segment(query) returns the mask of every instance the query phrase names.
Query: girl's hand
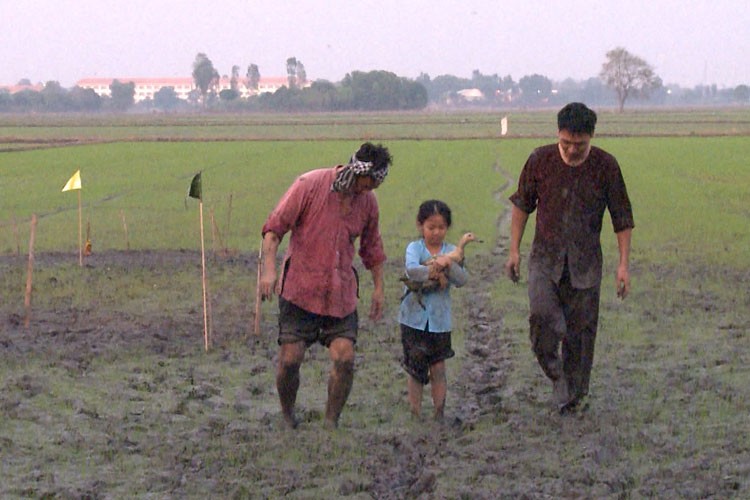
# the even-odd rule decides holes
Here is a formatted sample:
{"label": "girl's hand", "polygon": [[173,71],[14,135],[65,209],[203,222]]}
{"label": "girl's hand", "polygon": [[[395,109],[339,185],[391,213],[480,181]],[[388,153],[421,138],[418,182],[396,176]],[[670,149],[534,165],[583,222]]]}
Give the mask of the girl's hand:
{"label": "girl's hand", "polygon": [[452,261],[451,261],[450,257],[449,257],[445,255],[440,255],[436,257],[435,256],[434,262],[439,268],[444,269],[450,267]]}

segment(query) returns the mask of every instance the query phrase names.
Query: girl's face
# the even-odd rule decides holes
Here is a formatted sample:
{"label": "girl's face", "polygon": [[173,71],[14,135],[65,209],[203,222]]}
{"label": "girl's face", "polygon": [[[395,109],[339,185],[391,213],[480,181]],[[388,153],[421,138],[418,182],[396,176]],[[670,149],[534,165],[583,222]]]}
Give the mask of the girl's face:
{"label": "girl's face", "polygon": [[442,245],[448,230],[448,226],[443,216],[438,214],[433,214],[418,226],[422,236],[428,246],[433,247]]}

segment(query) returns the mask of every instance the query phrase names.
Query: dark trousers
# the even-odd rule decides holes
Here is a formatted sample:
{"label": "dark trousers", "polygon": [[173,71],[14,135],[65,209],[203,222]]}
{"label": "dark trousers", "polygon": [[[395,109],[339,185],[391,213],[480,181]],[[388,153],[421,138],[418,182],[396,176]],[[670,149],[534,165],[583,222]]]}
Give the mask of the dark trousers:
{"label": "dark trousers", "polygon": [[533,350],[542,369],[548,378],[555,381],[562,377],[566,378],[570,400],[580,398],[588,394],[590,375],[593,363],[594,349],[598,321],[600,286],[584,289],[576,289],[571,286],[567,265],[558,284],[540,273],[529,273],[530,325],[530,337]]}

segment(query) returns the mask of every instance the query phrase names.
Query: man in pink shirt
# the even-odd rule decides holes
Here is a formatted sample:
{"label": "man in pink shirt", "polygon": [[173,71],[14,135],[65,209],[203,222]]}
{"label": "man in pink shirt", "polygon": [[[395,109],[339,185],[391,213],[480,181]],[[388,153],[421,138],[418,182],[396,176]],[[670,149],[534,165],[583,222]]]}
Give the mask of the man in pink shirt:
{"label": "man in pink shirt", "polygon": [[[262,250],[263,260],[260,279],[260,292],[263,300],[270,300],[275,292],[279,294],[279,351],[276,381],[284,421],[291,429],[297,426],[294,407],[300,382],[299,371],[307,348],[317,341],[327,347],[333,365],[329,377],[325,422],[328,427],[335,428],[352,386],[354,367],[354,349],[358,328],[357,304],[359,280],[353,265],[355,250],[354,241],[359,238],[359,255],[364,265],[372,274],[374,286],[369,317],[375,321],[382,317],[384,302],[383,264],[386,260],[379,228],[379,208],[373,191],[385,180],[392,158],[386,147],[365,142],[352,157],[348,164],[313,170],[298,177],[283,196],[264,224]],[[291,230],[291,238],[281,266],[281,277],[277,281],[276,258],[279,245],[284,235]]]}

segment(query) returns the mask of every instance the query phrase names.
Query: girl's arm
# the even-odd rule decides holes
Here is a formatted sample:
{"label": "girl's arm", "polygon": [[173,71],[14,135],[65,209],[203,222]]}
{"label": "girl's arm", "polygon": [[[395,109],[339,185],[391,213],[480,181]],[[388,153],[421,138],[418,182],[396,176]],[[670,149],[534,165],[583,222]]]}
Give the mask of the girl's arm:
{"label": "girl's arm", "polygon": [[468,279],[468,274],[462,265],[452,261],[450,266],[447,270],[447,274],[449,282],[454,286],[458,288],[463,286],[467,283]]}
{"label": "girl's arm", "polygon": [[429,280],[429,267],[421,264],[420,261],[420,257],[419,246],[413,242],[407,246],[405,258],[405,264],[406,274],[409,279],[416,282],[424,282]]}

